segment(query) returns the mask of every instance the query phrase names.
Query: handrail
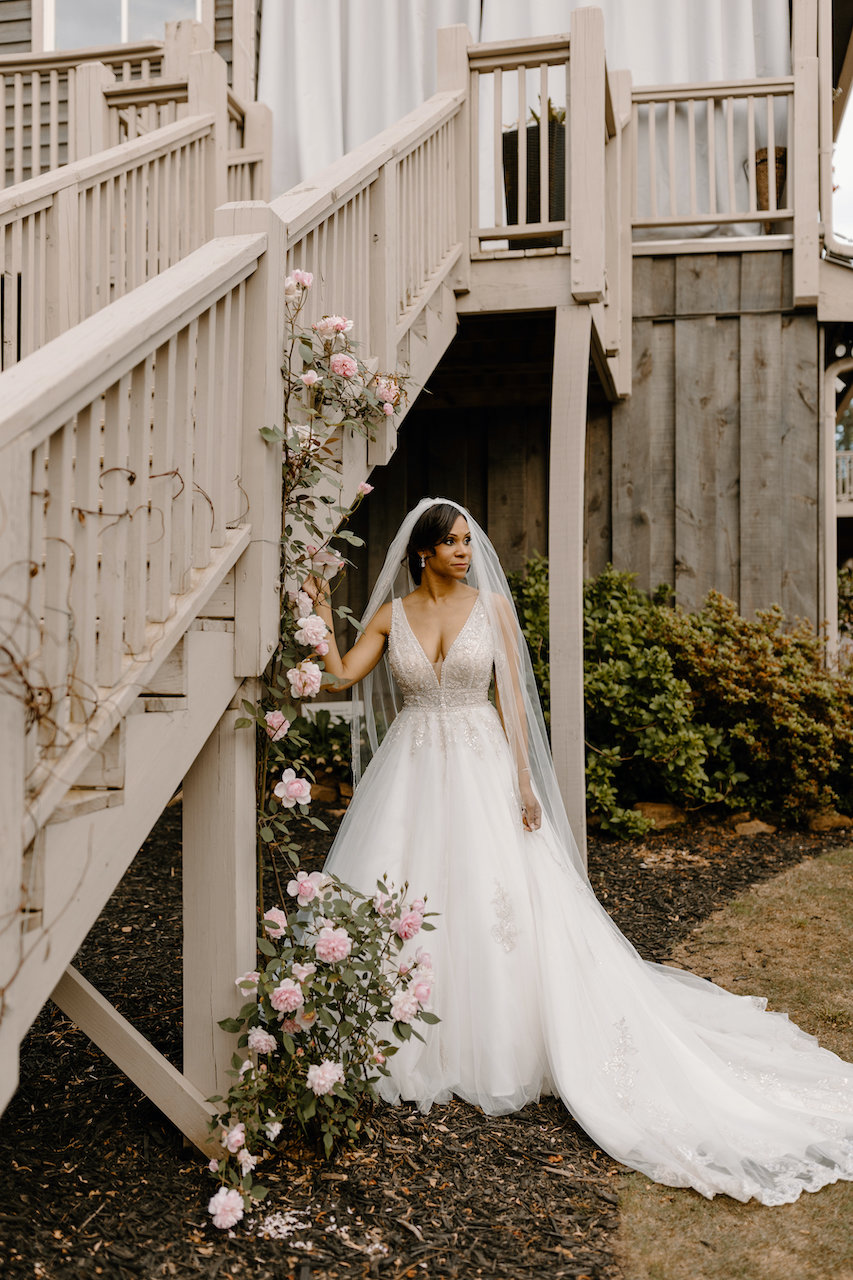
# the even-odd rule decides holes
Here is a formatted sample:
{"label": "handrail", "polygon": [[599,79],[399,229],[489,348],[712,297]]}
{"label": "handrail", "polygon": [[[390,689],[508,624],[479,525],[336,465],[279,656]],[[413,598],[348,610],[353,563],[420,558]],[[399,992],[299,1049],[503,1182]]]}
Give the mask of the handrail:
{"label": "handrail", "polygon": [[162,56],[165,46],[163,41],[142,41],[112,46],[85,47],[78,49],[35,53],[29,52],[0,55],[0,75],[18,72],[71,69],[82,63],[99,61],[112,66]]}
{"label": "handrail", "polygon": [[152,161],[164,155],[178,144],[195,140],[209,133],[214,121],[212,112],[186,118],[96,154],[50,170],[39,176],[0,191],[0,221],[9,213],[20,213],[35,206],[46,198],[78,183],[87,184],[93,180],[106,179],[135,167],[142,161]]}
{"label": "handrail", "polygon": [[762,95],[788,93],[794,90],[794,75],[763,78],[759,77],[746,80],[705,82],[635,86],[632,91],[634,102],[640,102],[697,99],[711,97],[723,98],[756,96],[756,90]]}
{"label": "handrail", "polygon": [[570,49],[570,34],[565,33],[544,37],[533,37],[510,41],[484,42],[470,45],[468,50],[469,62],[472,68],[491,70],[498,66],[504,69],[513,68],[535,58],[538,63],[546,62],[557,63],[564,61],[568,58]]}

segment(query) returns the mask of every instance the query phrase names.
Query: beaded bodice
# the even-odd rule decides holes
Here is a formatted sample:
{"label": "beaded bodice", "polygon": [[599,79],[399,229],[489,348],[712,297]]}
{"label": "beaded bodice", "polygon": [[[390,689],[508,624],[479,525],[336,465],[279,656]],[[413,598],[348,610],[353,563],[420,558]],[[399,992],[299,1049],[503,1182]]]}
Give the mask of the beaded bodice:
{"label": "beaded bodice", "polygon": [[494,644],[485,608],[479,595],[468,617],[450,647],[442,663],[440,674],[434,669],[410,625],[401,598],[394,598],[392,605],[392,619],[388,642],[388,654],[392,673],[402,693],[405,707],[444,710],[487,704],[494,657]]}

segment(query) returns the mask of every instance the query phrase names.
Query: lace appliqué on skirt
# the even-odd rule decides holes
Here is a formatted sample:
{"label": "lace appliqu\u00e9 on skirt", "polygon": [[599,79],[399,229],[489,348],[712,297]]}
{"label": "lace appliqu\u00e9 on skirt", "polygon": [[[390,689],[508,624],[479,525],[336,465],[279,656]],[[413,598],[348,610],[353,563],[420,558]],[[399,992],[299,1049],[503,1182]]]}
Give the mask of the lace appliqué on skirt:
{"label": "lace appliqu\u00e9 on skirt", "polygon": [[491,930],[492,935],[507,953],[512,951],[515,946],[518,932],[516,924],[511,900],[505,888],[496,880],[495,885],[495,891],[492,901],[497,919]]}

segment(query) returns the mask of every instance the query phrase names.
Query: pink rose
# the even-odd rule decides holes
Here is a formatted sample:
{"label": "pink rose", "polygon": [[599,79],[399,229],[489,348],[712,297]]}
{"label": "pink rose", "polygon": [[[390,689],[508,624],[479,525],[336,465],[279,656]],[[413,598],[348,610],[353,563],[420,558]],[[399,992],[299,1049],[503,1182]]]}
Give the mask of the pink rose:
{"label": "pink rose", "polygon": [[394,930],[401,939],[406,940],[410,939],[416,935],[420,930],[424,918],[420,912],[413,910],[407,910],[393,925]]}
{"label": "pink rose", "polygon": [[386,416],[392,416],[394,412],[394,408],[392,404],[388,402],[386,402],[383,407],[383,411]]}
{"label": "pink rose", "polygon": [[301,871],[297,873],[296,878],[288,883],[287,891],[292,896],[296,896],[298,900],[298,905],[303,906],[312,901],[329,884],[329,877],[320,872],[307,873]]}
{"label": "pink rose", "polygon": [[266,723],[268,736],[274,741],[278,741],[286,735],[290,726],[290,722],[286,719],[281,711],[276,709],[266,713],[264,718]]}
{"label": "pink rose", "polygon": [[277,1043],[274,1037],[268,1032],[260,1027],[253,1027],[248,1034],[248,1049],[252,1052],[264,1054],[272,1052],[277,1048]]}
{"label": "pink rose", "polygon": [[373,1059],[377,1064],[382,1065],[385,1063],[386,1059],[385,1055],[378,1050],[376,1050],[373,1055]]}
{"label": "pink rose", "polygon": [[297,666],[287,671],[287,677],[291,687],[291,691],[294,698],[314,697],[319,691],[322,683],[322,675],[321,670],[317,664],[309,660],[305,660]]}
{"label": "pink rose", "polygon": [[298,296],[300,291],[298,285],[293,276],[286,276],[284,284],[284,291],[286,300],[292,300]]}
{"label": "pink rose", "polygon": [[331,1092],[335,1084],[344,1082],[344,1071],[340,1063],[336,1063],[330,1060],[324,1060],[321,1064],[309,1066],[306,1079],[309,1088],[317,1095],[323,1095]]}
{"label": "pink rose", "polygon": [[245,1147],[237,1152],[237,1160],[241,1170],[244,1175],[254,1169],[257,1163],[257,1157],[252,1155]]}
{"label": "pink rose", "polygon": [[269,1141],[274,1142],[282,1131],[282,1125],[280,1121],[272,1120],[267,1123],[264,1127],[265,1133]]}
{"label": "pink rose", "polygon": [[303,1031],[308,1031],[313,1027],[317,1020],[317,1015],[316,1011],[306,1011],[300,1008],[296,1013],[294,1019],[296,1026],[296,1030]]}
{"label": "pink rose", "polygon": [[327,550],[309,546],[306,550],[310,565],[311,572],[315,575],[330,578],[344,567],[345,561],[333,552]]}
{"label": "pink rose", "polygon": [[351,331],[353,327],[353,321],[339,315],[323,316],[323,318],[313,324],[313,328],[321,338],[327,341],[333,338],[339,333],[345,333]]}
{"label": "pink rose", "polygon": [[245,1125],[242,1121],[230,1128],[222,1137],[221,1140],[222,1145],[231,1153],[236,1153],[245,1143]]}
{"label": "pink rose", "polygon": [[300,379],[307,388],[313,387],[320,379],[319,374],[313,370],[309,370],[300,375]]}
{"label": "pink rose", "polygon": [[212,1173],[217,1173],[219,1169],[219,1161],[215,1159],[211,1159],[208,1164],[208,1170]]}
{"label": "pink rose", "polygon": [[391,900],[388,895],[381,891],[377,891],[373,899],[373,905],[378,914],[383,915],[388,914],[391,904]]}
{"label": "pink rose", "polygon": [[310,802],[311,796],[311,787],[307,780],[296,777],[295,772],[292,768],[287,768],[283,772],[281,781],[273,789],[273,794],[278,798],[284,807],[290,808],[297,804],[306,804]]}
{"label": "pink rose", "polygon": [[288,978],[282,980],[276,988],[270,993],[270,1002],[275,1010],[282,1013],[291,1013],[300,1008],[304,1003],[304,997],[300,986]]}
{"label": "pink rose", "polygon": [[243,1199],[241,1194],[237,1189],[221,1187],[209,1201],[208,1210],[213,1219],[213,1225],[220,1229],[227,1229],[236,1225],[243,1217],[244,1212]]}
{"label": "pink rose", "polygon": [[299,1021],[294,1018],[285,1018],[283,1014],[279,1016],[279,1022],[281,1030],[291,1035],[296,1033],[303,1029]]}
{"label": "pink rose", "polygon": [[400,393],[398,384],[395,378],[385,376],[376,377],[373,387],[374,392],[379,400],[393,405],[398,402]]}
{"label": "pink rose", "polygon": [[329,653],[329,643],[322,641],[316,645],[316,653],[322,657]]}
{"label": "pink rose", "polygon": [[298,284],[307,289],[311,287],[313,282],[313,273],[303,271],[299,269],[295,269],[292,273],[292,279]]}
{"label": "pink rose", "polygon": [[347,353],[337,353],[331,357],[330,364],[333,373],[344,378],[351,378],[358,372],[358,366],[356,360]]}
{"label": "pink rose", "polygon": [[313,647],[324,641],[328,633],[328,627],[323,618],[314,613],[300,619],[299,626],[295,633],[296,642],[303,645],[309,645]]}
{"label": "pink rose", "polygon": [[[285,912],[278,907],[274,907],[265,912],[264,919],[264,928],[270,938],[278,938],[284,935],[287,925],[287,917]],[[272,928],[265,922],[273,920],[274,924]]]}
{"label": "pink rose", "polygon": [[413,993],[406,991],[396,993],[391,1004],[391,1020],[409,1023],[413,1022],[419,1010],[419,1003]]}
{"label": "pink rose", "polygon": [[425,1005],[429,1001],[431,994],[431,984],[423,979],[413,984],[412,993],[421,1005]]}
{"label": "pink rose", "polygon": [[303,590],[296,592],[295,603],[299,615],[302,619],[312,614],[314,609],[314,602],[309,594]]}
{"label": "pink rose", "polygon": [[299,963],[294,963],[291,967],[292,972],[297,981],[303,983],[316,973],[316,966],[313,964],[304,965]]}
{"label": "pink rose", "polygon": [[361,482],[357,487],[357,493],[361,495],[366,496],[373,492],[374,486],[373,486],[366,482]]}
{"label": "pink rose", "polygon": [[322,928],[315,942],[315,953],[318,959],[324,962],[333,963],[346,958],[351,952],[352,942],[350,937],[345,929],[341,927],[337,928],[327,926]]}
{"label": "pink rose", "polygon": [[241,977],[235,980],[235,985],[239,990],[244,991],[257,987],[260,974],[256,971],[249,971]]}
{"label": "pink rose", "polygon": [[412,901],[410,905],[410,910],[418,913],[423,916],[425,912],[426,906],[425,901],[419,898]]}
{"label": "pink rose", "polygon": [[421,972],[432,972],[432,959],[431,954],[422,947],[419,947],[415,953],[415,962]]}

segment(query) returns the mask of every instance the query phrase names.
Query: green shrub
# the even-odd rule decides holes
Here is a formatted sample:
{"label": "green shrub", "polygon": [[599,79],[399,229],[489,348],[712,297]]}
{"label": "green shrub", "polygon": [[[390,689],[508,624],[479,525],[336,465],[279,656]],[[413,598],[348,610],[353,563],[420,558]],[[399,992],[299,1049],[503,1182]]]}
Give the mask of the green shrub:
{"label": "green shrub", "polygon": [[[604,829],[627,835],[645,830],[649,824],[632,806],[640,799],[667,799],[688,808],[711,804],[753,808],[799,821],[820,808],[853,809],[850,777],[853,764],[853,680],[824,670],[820,640],[807,622],[788,627],[779,608],[764,611],[751,620],[741,617],[732,601],[713,591],[696,615],[671,605],[669,588],[662,587],[650,598],[635,587],[633,575],[608,568],[584,585],[584,674],[587,801]],[[530,561],[528,575],[515,574],[511,582],[545,701],[549,693],[547,559],[538,555]]]}
{"label": "green shrub", "polygon": [[844,636],[853,637],[853,568],[845,567],[839,569],[837,577],[838,583],[838,616],[840,633]]}

